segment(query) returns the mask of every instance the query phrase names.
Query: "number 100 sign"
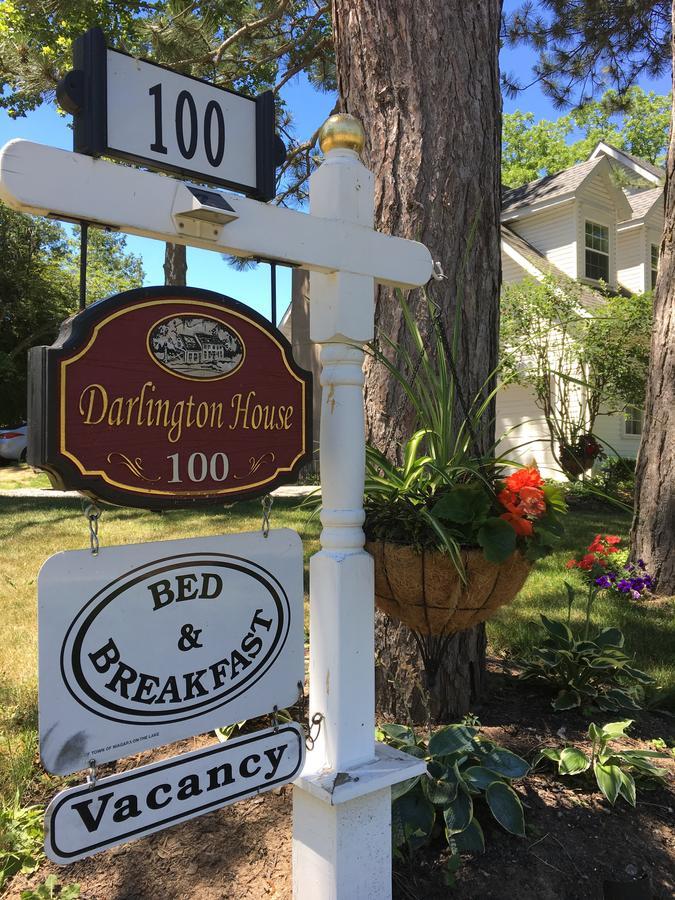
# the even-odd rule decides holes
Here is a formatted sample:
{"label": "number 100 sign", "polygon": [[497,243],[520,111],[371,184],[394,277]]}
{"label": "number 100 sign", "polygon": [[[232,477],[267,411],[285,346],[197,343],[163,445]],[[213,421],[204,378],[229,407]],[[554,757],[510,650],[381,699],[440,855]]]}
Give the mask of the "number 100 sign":
{"label": "number 100 sign", "polygon": [[231,188],[261,200],[271,200],[275,191],[275,167],[285,158],[283,144],[275,135],[273,94],[269,92],[251,98],[106,47],[104,34],[93,28],[75,41],[73,54],[74,68],[58,86],[57,96],[62,107],[74,115],[74,151],[89,155],[114,157]]}
{"label": "number 100 sign", "polygon": [[257,313],[231,299],[209,291],[187,288],[156,287],[133,290],[98,302],[64,323],[54,346],[33,348],[29,358],[30,397],[28,461],[49,473],[55,486],[78,490],[92,497],[119,505],[158,509],[215,503],[257,495],[296,478],[300,467],[311,459],[311,375],[296,366],[286,338]]}

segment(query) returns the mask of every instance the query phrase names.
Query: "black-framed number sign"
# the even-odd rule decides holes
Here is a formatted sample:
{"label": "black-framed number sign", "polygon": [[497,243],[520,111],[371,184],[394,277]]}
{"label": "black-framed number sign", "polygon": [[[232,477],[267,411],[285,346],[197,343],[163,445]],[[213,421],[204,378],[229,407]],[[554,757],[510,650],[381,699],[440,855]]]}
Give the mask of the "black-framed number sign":
{"label": "black-framed number sign", "polygon": [[93,156],[108,156],[226,187],[260,200],[271,200],[275,193],[275,170],[285,157],[284,145],[275,134],[273,93],[269,90],[254,99],[107,47],[103,32],[95,27],[75,40],[73,52],[74,69],[58,85],[57,97],[61,106],[74,115],[74,151]]}

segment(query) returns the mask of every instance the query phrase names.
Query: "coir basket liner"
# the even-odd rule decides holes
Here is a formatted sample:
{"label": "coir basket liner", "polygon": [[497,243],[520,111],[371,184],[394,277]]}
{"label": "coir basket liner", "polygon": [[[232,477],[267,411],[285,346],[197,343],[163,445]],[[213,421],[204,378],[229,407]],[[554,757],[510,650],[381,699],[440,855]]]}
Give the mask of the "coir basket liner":
{"label": "coir basket liner", "polygon": [[466,549],[461,552],[466,574],[466,585],[462,582],[453,563],[447,555],[437,551],[417,552],[410,546],[381,541],[366,542],[366,550],[373,555],[375,562],[375,599],[379,609],[421,634],[428,635],[451,634],[471,627],[491,617],[499,607],[512,601],[523,585],[531,569],[531,565],[518,550],[503,563],[487,562],[481,549]]}

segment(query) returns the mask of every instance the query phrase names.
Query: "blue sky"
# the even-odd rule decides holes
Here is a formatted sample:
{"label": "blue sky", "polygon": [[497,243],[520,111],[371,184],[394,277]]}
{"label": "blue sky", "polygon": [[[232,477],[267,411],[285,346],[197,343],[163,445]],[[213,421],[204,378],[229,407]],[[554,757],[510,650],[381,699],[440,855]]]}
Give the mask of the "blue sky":
{"label": "blue sky", "polygon": [[[237,272],[215,252],[188,248],[188,283],[192,286],[216,290],[251,306],[269,317],[270,311],[270,271],[267,265],[262,264],[246,272]],[[72,149],[72,134],[68,126],[69,117],[59,116],[54,106],[44,105],[25,118],[13,121],[0,109],[0,145],[13,138],[20,137],[67,149]],[[328,115],[334,104],[334,97],[314,91],[303,76],[298,76],[284,88],[283,95],[294,115],[297,135],[300,139],[311,134]],[[145,284],[163,284],[164,245],[160,242],[128,235],[127,248],[142,257],[145,273]],[[518,109],[534,112],[536,118],[555,118],[560,114],[536,86],[529,89],[514,100],[504,99],[504,111],[509,112]],[[535,57],[529,49],[520,47],[515,51],[507,49],[502,52],[502,68],[525,79],[530,73]],[[278,266],[278,314],[282,315],[290,299],[290,270]],[[670,91],[670,77],[664,77],[654,81],[643,80],[642,87],[664,94]],[[505,0],[504,8],[507,12],[521,0]]]}

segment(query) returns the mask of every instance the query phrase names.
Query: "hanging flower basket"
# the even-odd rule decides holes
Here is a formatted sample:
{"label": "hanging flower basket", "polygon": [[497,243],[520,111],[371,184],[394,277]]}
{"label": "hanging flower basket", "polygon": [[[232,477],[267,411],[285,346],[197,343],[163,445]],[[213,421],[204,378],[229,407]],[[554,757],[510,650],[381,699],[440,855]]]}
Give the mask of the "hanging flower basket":
{"label": "hanging flower basket", "polygon": [[573,477],[580,475],[584,472],[589,471],[598,457],[602,456],[602,448],[591,434],[582,435],[574,445],[560,445],[560,463],[565,473]]}
{"label": "hanging flower basket", "polygon": [[486,560],[482,550],[469,548],[461,551],[466,574],[466,585],[462,582],[450,556],[435,550],[426,550],[419,553],[411,546],[382,541],[366,542],[366,550],[373,555],[375,563],[375,599],[378,608],[422,635],[449,635],[469,628],[490,618],[500,606],[510,603],[519,592],[526,580],[532,565],[518,550],[502,563],[494,563]]}

